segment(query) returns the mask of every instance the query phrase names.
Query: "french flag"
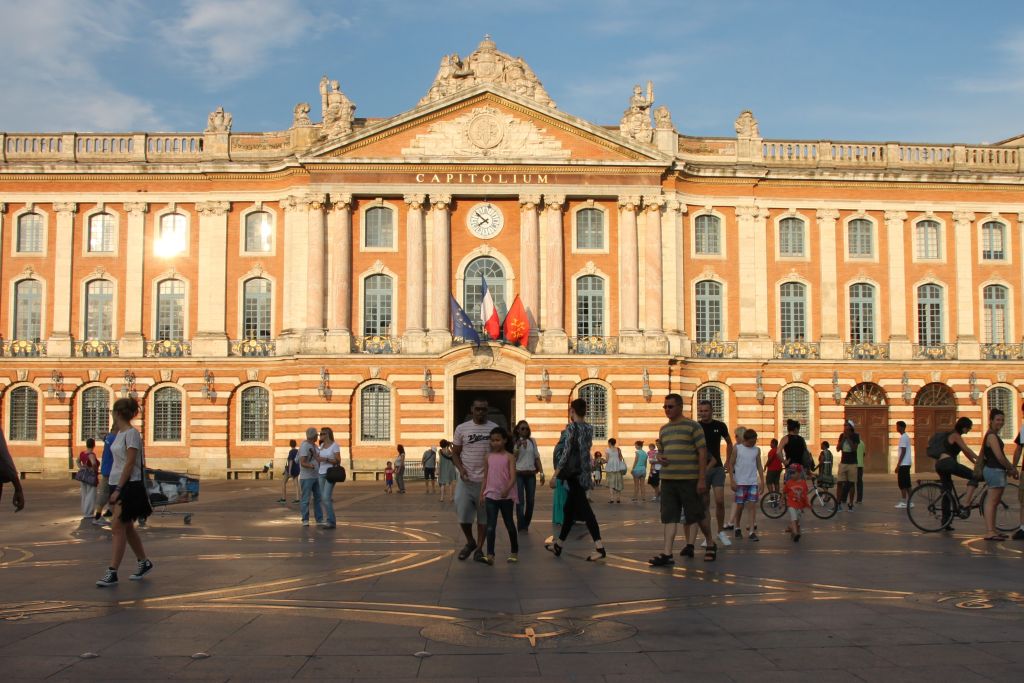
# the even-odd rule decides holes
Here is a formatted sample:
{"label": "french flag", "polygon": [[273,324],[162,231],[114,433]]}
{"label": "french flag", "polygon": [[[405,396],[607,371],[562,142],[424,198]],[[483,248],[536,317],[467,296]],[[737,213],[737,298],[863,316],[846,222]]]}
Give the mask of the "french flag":
{"label": "french flag", "polygon": [[483,295],[481,305],[481,318],[484,328],[490,339],[498,339],[500,334],[500,323],[498,313],[492,297],[487,286],[486,279],[481,277]]}

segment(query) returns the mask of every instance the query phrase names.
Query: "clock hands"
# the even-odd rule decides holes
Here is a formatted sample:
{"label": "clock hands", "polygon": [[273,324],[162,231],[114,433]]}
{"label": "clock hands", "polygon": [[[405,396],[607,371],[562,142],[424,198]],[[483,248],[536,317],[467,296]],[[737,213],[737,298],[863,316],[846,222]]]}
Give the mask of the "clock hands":
{"label": "clock hands", "polygon": [[476,212],[475,215],[479,220],[481,225],[486,224],[490,222],[488,218],[484,217],[480,212]]}

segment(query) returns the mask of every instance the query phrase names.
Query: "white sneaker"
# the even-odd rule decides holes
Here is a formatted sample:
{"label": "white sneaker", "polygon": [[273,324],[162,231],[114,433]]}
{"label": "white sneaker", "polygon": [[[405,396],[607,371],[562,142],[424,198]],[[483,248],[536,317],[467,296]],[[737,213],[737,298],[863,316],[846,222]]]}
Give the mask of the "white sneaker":
{"label": "white sneaker", "polygon": [[898,502],[894,507],[897,509],[903,509],[907,508],[907,503],[903,501]]}
{"label": "white sneaker", "polygon": [[732,546],[732,541],[724,530],[719,532],[718,537],[721,542],[726,546]]}

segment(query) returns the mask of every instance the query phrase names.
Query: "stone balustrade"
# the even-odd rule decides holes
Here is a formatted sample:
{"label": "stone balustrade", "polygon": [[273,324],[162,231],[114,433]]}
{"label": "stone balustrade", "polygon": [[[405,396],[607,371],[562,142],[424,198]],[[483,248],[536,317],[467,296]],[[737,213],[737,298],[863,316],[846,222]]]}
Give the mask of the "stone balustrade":
{"label": "stone balustrade", "polygon": [[1024,159],[1017,148],[989,146],[943,145],[826,141],[764,140],[760,147],[761,157],[752,161],[772,165],[802,167],[864,167],[884,169],[906,169],[965,170],[1015,173],[1024,170]]}

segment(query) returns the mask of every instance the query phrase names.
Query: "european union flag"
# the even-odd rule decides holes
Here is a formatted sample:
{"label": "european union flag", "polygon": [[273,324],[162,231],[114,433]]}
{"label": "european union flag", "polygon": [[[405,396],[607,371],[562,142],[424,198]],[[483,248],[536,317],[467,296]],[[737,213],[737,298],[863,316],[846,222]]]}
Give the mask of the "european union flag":
{"label": "european union flag", "polygon": [[463,308],[459,305],[454,296],[450,294],[450,307],[453,330],[453,336],[456,341],[461,341],[472,342],[478,345],[481,343],[481,338]]}

